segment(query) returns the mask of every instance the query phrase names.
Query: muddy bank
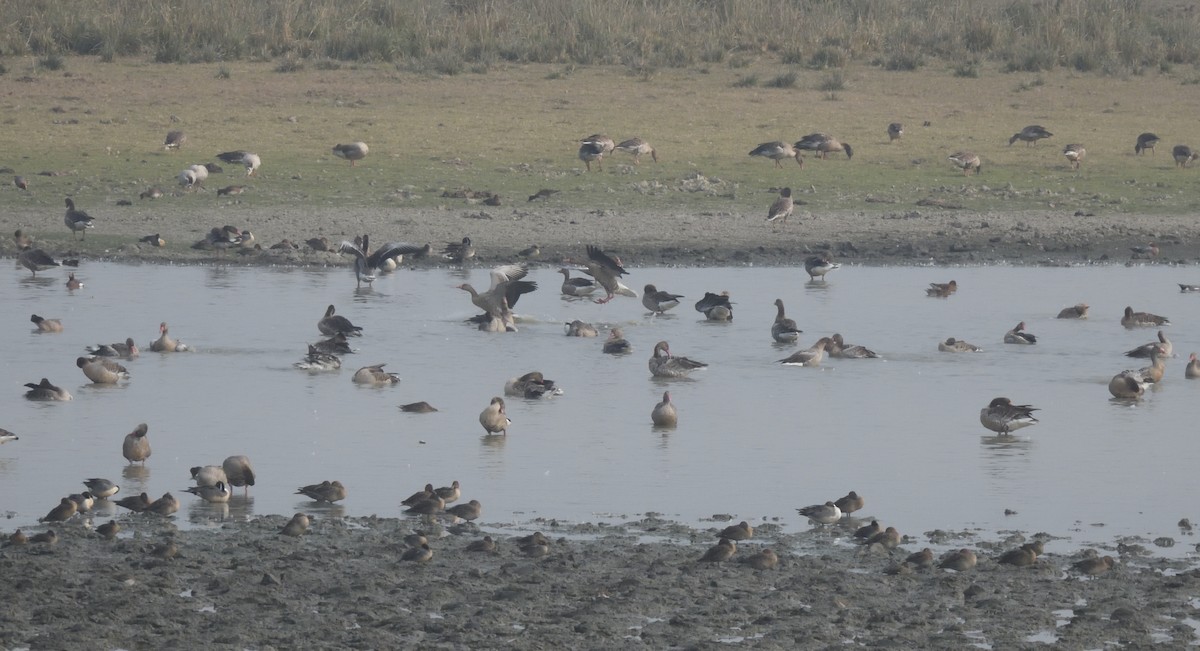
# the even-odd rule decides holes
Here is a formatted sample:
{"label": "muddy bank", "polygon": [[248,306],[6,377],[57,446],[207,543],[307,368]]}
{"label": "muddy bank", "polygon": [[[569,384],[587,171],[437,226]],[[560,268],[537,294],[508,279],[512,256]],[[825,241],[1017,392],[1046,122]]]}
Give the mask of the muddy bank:
{"label": "muddy bank", "polygon": [[[1076,215],[1064,212],[980,213],[931,207],[892,207],[875,212],[815,213],[798,209],[788,224],[767,224],[759,214],[653,212],[579,208],[551,199],[546,202],[496,207],[458,203],[439,209],[392,207],[258,207],[233,201],[197,212],[169,203],[170,198],[133,205],[90,208],[98,224],[84,242],[72,241],[60,219],[47,217],[43,211],[17,209],[4,221],[38,238],[39,245],[55,256],[155,262],[219,262],[227,264],[346,264],[346,257],[314,251],[303,243],[310,238],[324,237],[333,244],[365,232],[378,242],[394,241],[431,242],[436,249],[470,235],[484,264],[513,260],[517,252],[537,243],[541,247],[540,260],[549,265],[582,255],[584,244],[595,243],[621,256],[629,266],[797,265],[809,252],[828,252],[840,262],[854,264],[1060,264],[1145,262],[1129,250],[1155,240],[1162,250],[1156,262],[1193,263],[1200,259],[1200,223],[1183,217],[1155,215]],[[212,228],[229,224],[254,233],[255,245],[220,252],[190,248]],[[139,237],[158,233],[168,244],[161,248],[138,242]],[[285,238],[300,246],[296,249],[270,249]],[[12,256],[15,250],[11,241],[5,241],[3,251]],[[436,257],[420,264],[440,263]]]}
{"label": "muddy bank", "polygon": [[[1083,577],[1070,566],[1084,556],[1082,549],[1043,555],[1032,568],[998,564],[994,558],[1028,539],[1018,533],[1001,542],[981,542],[969,534],[917,535],[892,552],[852,545],[849,526],[785,535],[772,523],[759,523],[751,540],[740,542],[732,560],[719,564],[698,562],[724,522],[699,530],[651,517],[618,526],[537,522],[510,529],[486,526],[498,542],[496,552],[470,552],[466,547],[485,533],[472,525],[444,528],[415,520],[323,517],[318,514],[306,536],[291,539],[278,533],[288,518],[270,516],[204,530],[177,531],[170,522],[129,515],[117,540],[104,540],[77,521],[59,525],[59,543],[10,546],[0,550],[3,609],[0,642],[6,648],[458,648],[724,648],[723,642],[760,648],[821,648],[851,644],[905,648],[961,649],[977,643],[1017,649],[1037,640],[1077,648],[1110,644],[1193,643],[1199,573],[1190,562],[1155,558],[1137,544],[1100,552],[1118,558],[1114,569],[1098,577]],[[968,571],[895,569],[898,561],[927,545],[931,536],[944,548],[969,547],[979,552],[978,566]],[[434,555],[429,562],[403,561],[405,534],[424,528]],[[522,549],[515,539],[538,527],[550,539],[543,555]],[[777,569],[755,570],[744,561],[767,546],[781,558]]]}

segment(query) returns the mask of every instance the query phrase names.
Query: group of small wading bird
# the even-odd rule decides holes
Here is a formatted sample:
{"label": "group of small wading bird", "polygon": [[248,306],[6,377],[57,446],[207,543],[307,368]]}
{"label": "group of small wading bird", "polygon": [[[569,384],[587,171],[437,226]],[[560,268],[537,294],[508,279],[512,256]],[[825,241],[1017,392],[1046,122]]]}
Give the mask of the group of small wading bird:
{"label": "group of small wading bird", "polygon": [[[529,266],[523,262],[492,268],[490,288],[480,293],[468,284],[458,285],[484,313],[469,320],[488,332],[516,332],[513,308],[521,295],[534,291],[538,285],[525,279]],[[619,259],[590,244],[580,270],[592,278],[574,277],[563,267],[562,295],[585,298],[601,288],[606,295],[595,302],[606,303],[618,295],[638,296],[620,280],[627,273]],[[353,256],[352,268],[359,286],[397,268],[404,256],[426,256],[433,247],[393,241],[373,250],[366,235],[341,243],[337,250]],[[297,368],[315,372],[341,369],[340,355],[352,352],[347,338],[363,333],[330,304],[317,327],[328,338],[310,346]],[[226,504],[232,496],[231,487],[255,485],[255,474],[248,458],[235,454],[220,465],[191,468],[196,485],[185,490],[210,503]],[[1151,359],[1151,367],[1119,372],[1108,385],[1115,399],[1139,400],[1148,385],[1162,380],[1165,361],[1174,351],[1161,329],[1157,340],[1126,352],[1126,356]],[[140,353],[131,337],[124,342],[86,347],[91,356],[77,358],[76,364],[93,383],[113,384],[130,379],[129,372],[114,358],[135,359]],[[430,484],[402,502],[406,514],[433,517],[441,512],[471,522],[482,514],[477,500],[448,507],[461,496],[458,480],[450,486],[436,489]],[[781,142],[762,143],[749,154],[773,159],[778,168],[782,159],[793,158],[803,167],[802,151],[854,155],[850,145],[825,134],[811,134],[792,145]],[[998,396],[979,412],[982,426],[1003,436],[1037,423],[1033,408]],[[847,345],[837,332],[777,362],[787,365],[817,366],[826,355],[842,358],[878,358],[878,354],[861,345]],[[120,487],[107,479],[86,479],[87,491],[65,497],[42,521],[64,522],[91,509],[97,499],[109,499]],[[589,168],[614,150],[632,153],[635,165],[647,153],[657,162],[657,152],[641,137],[619,143],[599,134],[583,139],[578,156]],[[672,354],[668,341],[657,342],[647,365],[652,377],[683,378],[708,364]],[[800,514],[821,525],[836,524],[865,505],[854,491],[839,500],[797,509]],[[562,394],[554,382],[535,370],[505,383],[504,394],[533,400]],[[743,522],[720,531],[720,541],[699,560],[718,563],[733,558],[737,542],[753,537],[753,527]],[[134,512],[171,516],[180,506],[170,492],[153,501],[144,493],[115,501]],[[728,292],[707,292],[694,308],[710,321],[732,321],[734,308]],[[869,546],[892,550],[902,542],[897,529],[873,522],[856,530],[854,537]],[[13,237],[21,251],[17,261],[34,272],[60,266],[19,230]],[[503,397],[496,396],[480,414],[479,421],[487,435],[506,435],[511,424]],[[801,332],[778,298],[770,335],[778,343],[796,343]],[[327,504],[346,499],[346,488],[339,480],[299,487],[296,493]],[[122,453],[130,463],[143,462],[151,455],[145,423],[125,437]],[[640,301],[657,316],[679,305],[682,297],[646,284]],[[46,401],[70,401],[70,393],[45,379],[27,385],[26,399]],[[1009,551],[996,560],[1007,565],[1032,565],[1043,551],[1040,540]],[[396,384],[400,379],[377,364],[358,369],[351,379],[356,383],[374,385]],[[650,413],[653,425],[663,428],[675,428],[679,417],[668,391]],[[94,226],[94,219],[67,198],[64,224],[81,235]],[[976,553],[964,548],[943,556],[937,566],[962,571],[975,566]],[[433,553],[423,533],[409,535],[404,560],[428,561]],[[1126,327],[1170,325],[1167,319],[1127,307],[1121,323]],[[165,321],[149,350],[162,353],[185,352],[190,347],[170,337]],[[446,245],[443,256],[463,264],[476,256],[470,237]],[[820,254],[806,258],[805,268],[811,279],[821,278],[841,265]],[[539,533],[516,540],[523,554],[539,557],[548,553],[549,540]],[[251,177],[262,162],[253,152],[234,151],[216,156],[226,163],[242,163]],[[613,327],[601,350],[609,355],[633,352],[620,327]],[[206,243],[242,244],[249,232],[229,227],[213,230]],[[1113,558],[1090,556],[1074,564],[1083,574],[1100,574],[1113,567]],[[185,188],[200,187],[212,167],[194,164],[178,176]],[[788,187],[769,209],[768,221],[786,220],[793,207]],[[334,146],[333,153],[353,164],[368,154],[366,143]],[[1030,345],[1038,340],[1020,323],[1004,335],[1005,344]],[[1021,140],[1032,144],[1053,134],[1034,124],[1013,135],[1008,144]],[[957,152],[949,158],[967,174],[980,171],[979,157],[969,152]],[[927,548],[908,557],[897,569],[933,567],[933,553]],[[745,561],[756,570],[776,567],[778,556],[764,548]],[[298,512],[279,533],[296,537],[308,530],[310,516]],[[942,352],[980,352],[980,347],[951,337],[937,345]],[[954,280],[931,284],[926,292],[929,297],[947,298],[958,290]],[[63,332],[62,321],[34,315],[30,318],[40,333]],[[595,326],[577,320],[566,325],[568,336],[596,337]],[[1062,151],[1076,170],[1086,153],[1082,145],[1069,144]],[[1087,319],[1089,306],[1081,304],[1063,309],[1058,318]],[[1135,152],[1153,151],[1159,137],[1146,132],[1138,137]],[[1200,156],[1181,144],[1172,153],[1181,167]],[[493,551],[497,543],[488,536],[469,545],[468,551]],[[164,146],[175,150],[187,141],[183,132],[171,131]],[[403,411],[422,413],[438,410],[424,401],[400,406]],[[1193,353],[1184,374],[1189,379],[1200,378],[1200,362]],[[96,529],[105,538],[116,537],[121,525],[114,520]],[[1157,245],[1131,248],[1138,257],[1158,256]],[[892,122],[886,130],[892,141],[903,137],[903,126]],[[27,540],[53,543],[58,539],[52,530]],[[518,254],[528,259],[541,254],[536,244]],[[67,284],[69,291],[83,287],[71,272]],[[18,529],[9,544],[24,544],[26,537]],[[0,429],[0,444],[19,437]],[[1183,292],[1200,291],[1200,286],[1180,285]],[[240,186],[230,186],[223,194],[240,193]],[[28,189],[23,177],[15,178],[18,188]]]}

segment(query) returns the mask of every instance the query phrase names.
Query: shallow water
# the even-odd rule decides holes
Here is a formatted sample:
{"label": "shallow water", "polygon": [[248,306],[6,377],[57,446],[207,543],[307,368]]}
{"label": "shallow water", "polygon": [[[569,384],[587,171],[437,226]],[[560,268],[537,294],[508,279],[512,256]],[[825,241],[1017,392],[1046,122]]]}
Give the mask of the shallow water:
{"label": "shallow water", "polygon": [[[259,484],[231,504],[231,515],[330,511],[292,493],[300,485],[340,478],[350,495],[333,513],[400,515],[399,501],[425,484],[463,483],[463,500],[481,500],[486,523],[522,522],[538,517],[588,521],[654,511],[692,524],[720,512],[751,521],[779,516],[790,530],[809,526],[793,509],[857,491],[867,499],[866,514],[913,536],[934,529],[1043,531],[1071,538],[1072,546],[1130,535],[1179,536],[1178,519],[1198,520],[1192,404],[1200,383],[1182,378],[1188,352],[1200,349],[1200,295],[1179,294],[1175,282],[1200,282],[1200,270],[1162,267],[1023,268],[843,268],[823,283],[808,283],[802,269],[632,269],[628,284],[639,288],[647,282],[688,297],[672,314],[651,319],[636,299],[619,298],[607,305],[561,298],[552,268],[531,274],[543,287],[517,305],[525,320],[516,334],[484,334],[460,322],[475,311],[457,283],[487,284],[485,269],[404,271],[380,278],[373,291],[356,292],[348,270],[153,266],[89,263],[77,272],[86,287],[68,294],[61,271],[36,279],[6,263],[0,271],[0,300],[10,308],[1,329],[8,348],[0,425],[22,437],[0,448],[0,493],[12,526],[30,525],[88,477],[108,477],[123,485],[120,495],[172,492],[184,502],[178,521],[205,524],[225,514],[184,493],[191,465],[218,464],[231,453],[251,456]],[[1155,330],[1121,328],[1118,317],[1126,304],[1171,317],[1176,352],[1162,386],[1137,405],[1112,403],[1105,386],[1113,373],[1145,364],[1120,353],[1154,338]],[[196,352],[170,355],[147,353],[126,364],[134,378],[120,387],[90,386],[74,363],[86,344],[133,339],[147,347],[163,321]],[[769,334],[777,296],[804,330],[803,345],[835,331],[882,354],[886,360],[827,360],[819,369],[774,365],[797,347],[774,345]],[[366,331],[340,372],[311,375],[291,367],[318,334],[314,325],[329,303]],[[537,368],[560,383],[566,395],[538,403],[509,398],[510,436],[485,438],[476,417],[509,378]],[[999,394],[1040,407],[1040,424],[1004,441],[979,425],[978,409]],[[645,362],[660,339],[670,340],[672,352],[712,364],[689,381],[651,379]],[[601,354],[602,340],[563,337],[564,320],[623,325],[636,352],[623,358]],[[731,290],[737,318],[730,324],[705,323],[690,305],[706,291]],[[148,423],[154,453],[144,469],[125,465],[121,439],[140,422]],[[363,388],[350,383],[354,369],[379,361],[404,379],[392,389]],[[75,394],[69,404],[25,401],[21,385],[44,376]],[[681,410],[678,430],[652,430],[648,413],[666,389]],[[1029,348],[1002,344],[1002,334],[1022,319],[1041,342]],[[936,343],[950,335],[984,346],[982,354],[939,354]],[[64,319],[64,334],[32,335],[31,313]],[[925,298],[923,286],[954,277],[961,289],[950,299]],[[1082,300],[1093,305],[1088,321],[1055,320],[1059,309]],[[441,411],[427,415],[401,413],[398,404],[426,399]]]}

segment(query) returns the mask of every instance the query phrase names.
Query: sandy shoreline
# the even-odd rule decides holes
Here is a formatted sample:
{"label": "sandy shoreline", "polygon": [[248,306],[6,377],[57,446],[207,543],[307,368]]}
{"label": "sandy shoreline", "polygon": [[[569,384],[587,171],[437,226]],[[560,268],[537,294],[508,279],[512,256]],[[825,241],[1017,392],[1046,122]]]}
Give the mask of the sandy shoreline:
{"label": "sandy shoreline", "polygon": [[[799,209],[789,225],[768,224],[758,215],[726,213],[692,214],[605,209],[587,210],[555,202],[493,207],[456,202],[441,210],[410,208],[256,207],[230,200],[196,215],[166,198],[129,207],[107,206],[89,209],[99,223],[83,242],[73,241],[57,219],[48,227],[45,212],[16,208],[4,219],[11,229],[22,228],[53,256],[160,262],[218,262],[226,264],[345,265],[348,258],[313,251],[303,244],[309,238],[323,236],[334,244],[366,232],[376,241],[431,242],[436,249],[470,235],[483,265],[514,261],[517,252],[535,243],[541,246],[540,262],[551,264],[582,256],[584,245],[592,242],[622,257],[627,266],[794,266],[810,253],[827,252],[842,263],[927,265],[1124,263],[1136,258],[1129,249],[1155,240],[1163,251],[1156,261],[1188,264],[1200,260],[1200,223],[1174,215],[1076,215],[1052,213],[989,213],[896,206],[876,212],[806,213]],[[227,252],[197,251],[189,247],[213,228],[229,224],[252,232],[259,247]],[[163,249],[136,242],[140,237],[158,233],[168,242]],[[299,250],[285,251],[268,248],[286,238],[300,245]],[[6,240],[2,252],[15,256],[13,241]],[[437,257],[422,264],[443,262]]]}
{"label": "sandy shoreline", "polygon": [[[1098,577],[1082,577],[1070,567],[1085,553],[1044,554],[1032,568],[1001,565],[994,559],[1028,539],[1018,533],[999,543],[981,542],[969,534],[933,534],[943,548],[963,546],[979,551],[979,566],[961,573],[937,569],[894,572],[898,562],[927,544],[927,535],[906,540],[894,553],[851,545],[850,525],[790,534],[763,522],[727,564],[697,562],[724,523],[700,530],[651,517],[617,526],[539,522],[513,529],[486,524],[499,542],[496,553],[467,552],[466,546],[483,535],[473,524],[441,528],[416,520],[322,517],[318,513],[308,534],[298,539],[277,534],[287,518],[275,515],[226,524],[215,530],[177,530],[172,523],[150,516],[125,516],[122,535],[108,542],[76,521],[55,527],[62,535],[57,545],[31,544],[2,548],[4,614],[0,642],[6,648],[423,648],[717,648],[736,641],[755,648],[822,648],[849,643],[874,647],[960,649],[979,642],[998,648],[1023,648],[1036,639],[1076,648],[1118,644],[1195,643],[1197,630],[1183,620],[1195,617],[1200,574],[1188,561],[1156,558],[1137,545],[1123,546],[1113,571]],[[427,564],[401,560],[405,535],[419,528],[428,532],[434,557]],[[514,540],[537,526],[551,539],[544,557],[530,557]],[[768,545],[781,557],[776,570],[755,570],[743,561]],[[172,559],[157,549],[169,541],[178,552]]]}

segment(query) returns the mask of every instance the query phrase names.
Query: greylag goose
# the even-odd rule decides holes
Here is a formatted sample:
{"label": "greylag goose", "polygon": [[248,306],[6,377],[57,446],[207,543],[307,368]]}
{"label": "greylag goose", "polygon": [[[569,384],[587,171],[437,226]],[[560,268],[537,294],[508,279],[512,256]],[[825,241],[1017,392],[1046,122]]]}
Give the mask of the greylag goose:
{"label": "greylag goose", "polygon": [[446,509],[446,513],[466,521],[473,521],[479,518],[481,514],[481,505],[479,501],[475,500],[471,500],[464,504],[458,504]]}
{"label": "greylag goose", "polygon": [[963,171],[964,176],[969,176],[973,172],[976,174],[981,173],[982,167],[980,157],[973,152],[965,151],[959,151],[950,155],[948,158],[954,165]]}
{"label": "greylag goose", "polygon": [[792,188],[786,187],[780,191],[780,195],[771,205],[768,210],[767,222],[772,222],[779,220],[785,223],[794,210],[794,202],[792,198]]}
{"label": "greylag goose", "polygon": [[433,551],[427,543],[417,547],[413,547],[404,551],[401,557],[401,561],[407,561],[423,563],[431,560],[433,556]]}
{"label": "greylag goose", "polygon": [[647,141],[639,137],[635,137],[623,141],[616,145],[614,150],[626,152],[633,155],[633,160],[636,166],[640,164],[640,156],[649,154],[656,164],[658,161],[656,151]]}
{"label": "greylag goose", "polygon": [[60,266],[61,265],[41,249],[26,249],[17,257],[20,264],[30,270],[35,277],[38,270],[41,271]]}
{"label": "greylag goose", "polygon": [[1136,372],[1148,383],[1155,384],[1162,381],[1165,371],[1165,360],[1164,349],[1160,346],[1156,346],[1150,355],[1151,365],[1140,369]]}
{"label": "greylag goose", "polygon": [[470,237],[467,236],[462,238],[461,242],[455,242],[447,243],[443,250],[443,257],[446,259],[456,263],[463,263],[475,257],[476,255],[476,250]]}
{"label": "greylag goose", "polygon": [[644,288],[644,292],[641,298],[643,305],[651,312],[655,314],[662,314],[680,304],[679,299],[684,296],[669,293],[669,292],[658,290],[654,284],[647,284]]}
{"label": "greylag goose", "polygon": [[228,483],[228,478],[222,466],[210,465],[198,466],[190,468],[190,475],[197,486],[212,486],[219,482]]}
{"label": "greylag goose", "polygon": [[528,269],[525,263],[497,266],[489,272],[490,280],[489,290],[478,292],[469,284],[463,283],[456,288],[469,292],[472,303],[484,311],[484,318],[502,319],[506,326],[511,325],[512,316],[511,309],[516,303],[521,295],[538,289],[536,282],[523,280],[528,274]]}
{"label": "greylag goose", "polygon": [[734,541],[743,541],[753,538],[754,530],[748,522],[743,521],[738,524],[727,526],[718,534],[717,538],[725,538]]}
{"label": "greylag goose", "polygon": [[280,535],[285,535],[291,537],[298,537],[303,535],[308,531],[310,524],[310,520],[309,516],[303,513],[296,513],[280,531]]}
{"label": "greylag goose", "polygon": [[799,166],[803,167],[804,161],[799,150],[795,149],[793,146],[781,141],[774,141],[761,144],[749,152],[749,156],[759,156],[773,160],[775,167],[782,169],[781,160],[790,158],[794,158]]}
{"label": "greylag goose", "polygon": [[988,405],[980,411],[980,422],[985,428],[1003,435],[1010,435],[1015,430],[1034,425],[1039,422],[1037,418],[1033,417],[1032,412],[1039,409],[1028,405],[1014,405],[1007,397],[996,397]]}
{"label": "greylag goose", "polygon": [[593,134],[580,140],[581,143],[586,143],[591,144],[597,147],[603,155],[607,155],[613,152],[616,147],[615,141],[609,136],[602,134]]}
{"label": "greylag goose", "polygon": [[162,516],[169,516],[179,511],[180,503],[172,494],[168,492],[158,499],[150,503],[143,512],[150,513]]}
{"label": "greylag goose", "polygon": [[399,407],[402,411],[410,413],[433,413],[439,410],[427,402],[423,401],[404,404]]}
{"label": "greylag goose", "polygon": [[695,305],[696,311],[703,313],[708,321],[731,321],[733,317],[732,304],[730,301],[730,295],[728,291],[723,291],[719,294],[715,294],[710,292],[706,292],[703,298],[698,301]]}
{"label": "greylag goose", "polygon": [[225,162],[231,164],[242,164],[246,170],[246,176],[254,176],[261,164],[261,159],[257,154],[245,151],[240,150],[220,153],[215,157]]}
{"label": "greylag goose", "polygon": [[744,562],[754,570],[770,570],[775,569],[778,565],[779,559],[776,553],[772,550],[768,548],[764,548],[748,557]]}
{"label": "greylag goose", "polygon": [[623,337],[623,330],[619,327],[612,327],[608,338],[605,342],[602,348],[602,352],[608,354],[626,354],[632,352],[632,345]]}
{"label": "greylag goose", "polygon": [[326,339],[318,341],[317,343],[312,345],[318,352],[334,354],[352,354],[354,351],[349,344],[345,334],[337,333]]}
{"label": "greylag goose", "polygon": [[1144,344],[1126,352],[1125,356],[1137,358],[1149,358],[1156,348],[1162,348],[1164,356],[1169,357],[1173,355],[1173,344],[1165,335],[1164,331],[1160,330],[1158,333],[1158,341]]}
{"label": "greylag goose", "polygon": [[677,426],[677,411],[671,399],[669,391],[663,394],[662,400],[655,405],[652,411],[651,416],[652,422],[655,427],[666,428],[673,428]]}
{"label": "greylag goose", "polygon": [[1124,311],[1120,324],[1127,328],[1142,327],[1152,327],[1169,326],[1171,322],[1167,318],[1147,312],[1136,312],[1128,305]]}
{"label": "greylag goose", "polygon": [[1063,150],[1063,154],[1075,170],[1079,169],[1082,161],[1086,155],[1086,150],[1082,144],[1073,143],[1065,146]]}
{"label": "greylag goose", "polygon": [[1200,157],[1200,153],[1198,153],[1188,146],[1184,145],[1177,145],[1172,149],[1172,154],[1177,166],[1186,168],[1193,161]]}
{"label": "greylag goose", "polygon": [[904,132],[902,123],[894,122],[887,125],[887,134],[889,138],[889,143],[902,138]]}
{"label": "greylag goose", "polygon": [[1118,399],[1129,400],[1138,399],[1143,395],[1148,384],[1145,379],[1138,372],[1130,370],[1125,370],[1111,378],[1107,388],[1113,396]]}
{"label": "greylag goose", "polygon": [[68,497],[65,497],[60,500],[60,504],[55,507],[45,516],[39,519],[39,522],[63,522],[74,516],[78,511],[77,504]]}
{"label": "greylag goose", "polygon": [[25,383],[24,386],[31,389],[24,394],[26,399],[37,401],[68,401],[72,399],[71,394],[66,390],[50,383],[47,378],[42,378],[40,383]]}
{"label": "greylag goose", "polygon": [[203,183],[207,178],[209,174],[209,169],[203,165],[191,165],[180,172],[177,178],[178,184],[186,190],[191,190],[203,187]]}
{"label": "greylag goose", "polygon": [[32,314],[30,321],[35,324],[38,332],[47,333],[59,333],[63,331],[63,325],[59,319],[44,318],[36,314]]}
{"label": "greylag goose", "polygon": [[596,303],[603,304],[612,300],[622,287],[619,278],[628,273],[621,265],[619,260],[604,253],[599,247],[592,245],[586,245],[588,260],[585,264],[584,272],[591,276],[606,292],[606,297],[602,299],[595,299]]}
{"label": "greylag goose", "polygon": [[708,364],[690,359],[686,357],[676,357],[671,354],[668,342],[660,341],[655,346],[648,364],[649,370],[653,377],[674,378],[682,378],[687,376],[695,370],[707,368]]}
{"label": "greylag goose", "polygon": [[76,278],[74,272],[69,272],[69,276],[66,282],[66,286],[69,291],[72,291],[80,289],[85,285]]}
{"label": "greylag goose", "polygon": [[1052,137],[1053,134],[1040,125],[1029,125],[1013,135],[1008,142],[1010,146],[1018,140],[1026,142],[1028,146],[1033,146],[1038,140]]}
{"label": "greylag goose", "polygon": [[493,397],[488,406],[480,413],[479,418],[480,423],[488,435],[500,433],[499,434],[507,435],[507,428],[512,422],[507,416],[504,400],[499,397]]}
{"label": "greylag goose", "polygon": [[1037,337],[1030,333],[1024,331],[1025,323],[1022,321],[1010,331],[1006,332],[1002,340],[1006,344],[1031,345],[1037,343]]}
{"label": "greylag goose", "polygon": [[206,502],[213,503],[228,503],[232,495],[232,491],[226,483],[220,481],[213,485],[205,485],[186,488],[185,491],[199,497]]}
{"label": "greylag goose", "polygon": [[777,314],[771,328],[771,333],[774,340],[780,343],[792,343],[796,342],[803,331],[799,329],[795,321],[785,316],[785,310],[783,300],[777,298],[774,303],[777,308]]}
{"label": "greylag goose", "polygon": [[1133,257],[1148,258],[1158,257],[1160,250],[1155,242],[1150,242],[1144,246],[1134,246],[1130,247]]}
{"label": "greylag goose", "polygon": [[846,345],[841,334],[835,333],[831,337],[832,344],[828,351],[831,357],[853,359],[858,359],[879,358],[878,353],[860,345]]}
{"label": "greylag goose", "polygon": [[301,494],[315,501],[331,503],[345,499],[347,494],[346,489],[340,481],[330,481],[326,480],[319,484],[309,485],[298,488],[295,494]]}
{"label": "greylag goose", "polygon": [[116,501],[115,504],[120,507],[125,508],[136,513],[144,512],[148,506],[152,503],[147,493],[143,492],[137,495],[126,497]]}
{"label": "greylag goose", "polygon": [[296,368],[316,372],[338,370],[341,366],[341,360],[337,355],[320,351],[314,346],[310,344],[306,356],[301,360],[292,365]]}
{"label": "greylag goose", "polygon": [[1087,319],[1088,317],[1089,305],[1085,303],[1080,303],[1073,306],[1061,309],[1056,318],[1061,319]]}
{"label": "greylag goose", "polygon": [[0,429],[0,445],[15,440],[19,440],[18,436],[8,430]]}
{"label": "greylag goose", "polygon": [[164,142],[164,150],[180,149],[187,141],[187,136],[182,130],[170,130],[166,135]]}
{"label": "greylag goose", "polygon": [[362,327],[354,326],[346,317],[335,314],[335,306],[331,304],[327,308],[323,316],[319,321],[317,325],[319,331],[323,334],[329,336],[341,335],[348,336],[361,336]]}
{"label": "greylag goose", "polygon": [[592,280],[581,277],[571,278],[569,269],[563,268],[558,271],[564,276],[564,280],[561,286],[561,293],[567,296],[580,297],[589,295],[595,291],[596,287],[596,283]]}
{"label": "greylag goose", "polygon": [[938,343],[938,350],[942,352],[982,352],[982,348],[976,345],[952,337]]}
{"label": "greylag goose", "polygon": [[805,269],[810,277],[810,281],[820,277],[823,281],[826,274],[841,267],[840,263],[833,262],[829,257],[822,255],[808,257],[805,261]]}
{"label": "greylag goose", "polygon": [[28,180],[24,177],[19,175],[15,175],[13,179],[14,186],[21,190],[27,191],[29,187]]}
{"label": "greylag goose", "polygon": [[1141,155],[1147,150],[1149,150],[1153,153],[1156,145],[1161,139],[1153,133],[1148,132],[1144,132],[1137,137],[1135,145],[1135,155]]}
{"label": "greylag goose", "polygon": [[377,276],[377,272],[382,269],[394,269],[396,265],[396,257],[408,254],[414,254],[424,251],[424,246],[403,242],[390,242],[371,252],[369,245],[369,236],[364,234],[361,238],[361,247],[349,241],[342,241],[338,252],[351,254],[355,257],[353,267],[357,282],[356,287],[360,287],[363,282],[371,285]]}
{"label": "greylag goose", "polygon": [[168,325],[165,321],[160,324],[160,337],[150,344],[149,349],[153,352],[171,353],[172,352],[185,352],[189,350],[187,345],[170,337]]}
{"label": "greylag goose", "polygon": [[382,368],[386,365],[382,363],[364,367],[357,370],[352,378],[353,383],[377,386],[385,386],[398,383],[402,380],[394,373],[385,372]]}
{"label": "greylag goose", "polygon": [[147,435],[149,426],[145,423],[141,423],[131,432],[124,437],[122,448],[122,454],[131,464],[138,462],[144,463],[151,456],[152,450]]}
{"label": "greylag goose", "polygon": [[119,492],[120,486],[111,481],[103,478],[89,478],[83,482],[84,484],[93,495],[99,498],[107,498]]}
{"label": "greylag goose", "polygon": [[458,480],[453,480],[450,486],[440,487],[434,490],[434,493],[443,500],[447,505],[457,501],[461,496],[461,486]]}
{"label": "greylag goose", "polygon": [[115,384],[122,380],[128,380],[130,376],[126,368],[108,358],[100,357],[78,357],[76,364],[88,379],[97,384]]}
{"label": "greylag goose", "polygon": [[828,153],[844,152],[849,160],[853,155],[853,150],[849,143],[841,142],[828,134],[814,133],[803,137],[793,145],[798,150],[807,150],[816,152],[821,159],[827,159]]}
{"label": "greylag goose", "polygon": [[798,513],[817,523],[825,525],[832,524],[840,520],[842,516],[842,512],[833,501],[828,501],[823,504],[809,506],[797,509]]}
{"label": "greylag goose", "polygon": [[1198,359],[1196,353],[1191,353],[1189,357],[1189,361],[1185,368],[1185,379],[1195,379],[1200,378],[1200,359]]}
{"label": "greylag goose", "polygon": [[952,280],[947,283],[930,283],[929,288],[926,288],[927,296],[934,297],[940,297],[944,298],[949,296],[957,291],[957,284],[955,280]]}
{"label": "greylag goose", "polygon": [[65,199],[66,210],[64,216],[64,224],[74,233],[80,233],[82,239],[86,239],[86,230],[94,227],[94,218],[84,211],[76,209],[74,202],[70,197]]}
{"label": "greylag goose", "polygon": [[349,161],[351,167],[354,167],[356,162],[365,158],[369,154],[369,149],[366,143],[360,141],[346,144],[337,144],[331,149],[334,155],[345,160]]}
{"label": "greylag goose", "polygon": [[20,251],[25,251],[31,249],[33,246],[34,241],[33,237],[25,233],[21,229],[17,229],[14,233],[13,238],[14,246]]}
{"label": "greylag goose", "polygon": [[118,357],[133,358],[139,356],[139,351],[132,338],[127,338],[124,343],[101,344],[89,346],[85,348],[87,352],[99,357]]}
{"label": "greylag goose", "polygon": [[849,493],[841,498],[840,498],[833,503],[845,514],[851,514],[865,507],[865,499],[857,494],[855,491],[849,491]]}
{"label": "greylag goose", "polygon": [[784,365],[809,366],[816,366],[820,364],[824,357],[825,352],[832,342],[830,338],[826,337],[822,337],[815,342],[812,346],[804,350],[798,351],[786,358],[776,361]]}
{"label": "greylag goose", "polygon": [[580,337],[594,337],[598,336],[598,332],[593,325],[579,320],[575,320],[565,324],[565,332],[567,336]]}
{"label": "greylag goose", "polygon": [[1073,569],[1085,575],[1092,576],[1103,574],[1111,570],[1115,563],[1114,559],[1110,556],[1096,557],[1086,558],[1073,564]]}
{"label": "greylag goose", "polygon": [[522,397],[528,399],[537,399],[548,398],[558,395],[562,395],[562,389],[556,386],[554,381],[545,379],[541,372],[533,371],[518,377],[509,379],[504,385],[504,395]]}
{"label": "greylag goose", "polygon": [[582,142],[578,151],[578,158],[585,163],[587,171],[592,171],[590,166],[592,162],[597,162],[599,170],[603,172],[603,158],[604,154],[603,149],[599,144],[588,142]]}
{"label": "greylag goose", "polygon": [[243,487],[248,494],[248,486],[255,486],[256,476],[253,467],[248,457],[244,455],[233,455],[226,458],[222,464],[222,468],[225,472],[228,479],[228,485],[235,487]]}
{"label": "greylag goose", "polygon": [[708,549],[705,553],[699,560],[699,562],[704,562],[721,563],[730,560],[736,552],[737,547],[735,543],[729,539],[721,538],[716,545]]}

